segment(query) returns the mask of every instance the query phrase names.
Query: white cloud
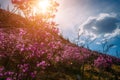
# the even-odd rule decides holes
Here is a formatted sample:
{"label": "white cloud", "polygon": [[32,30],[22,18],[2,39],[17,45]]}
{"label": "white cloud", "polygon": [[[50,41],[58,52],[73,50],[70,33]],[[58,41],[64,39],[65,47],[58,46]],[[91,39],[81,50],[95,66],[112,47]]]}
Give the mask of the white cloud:
{"label": "white cloud", "polygon": [[95,18],[99,21],[102,20],[107,17],[111,17],[115,18],[117,15],[114,13],[109,14],[107,13],[101,13],[100,15]]}
{"label": "white cloud", "polygon": [[117,17],[117,14],[113,13],[107,14],[109,13],[103,13],[99,14],[100,15],[93,17],[89,17],[81,26],[80,24],[80,29],[79,34],[84,33],[85,36],[90,36],[95,37],[93,38],[100,37],[102,35],[104,35],[105,39],[106,37],[110,37],[110,38],[115,36],[120,32],[119,25],[120,27],[120,23],[118,23],[119,21]]}
{"label": "white cloud", "polygon": [[96,42],[97,45],[101,45],[101,43],[100,42]]}
{"label": "white cloud", "polygon": [[97,27],[93,26],[92,29],[97,30]]}
{"label": "white cloud", "polygon": [[113,33],[106,33],[104,36],[104,37],[109,39],[117,36],[120,36],[120,29],[118,27],[116,30],[115,29]]}

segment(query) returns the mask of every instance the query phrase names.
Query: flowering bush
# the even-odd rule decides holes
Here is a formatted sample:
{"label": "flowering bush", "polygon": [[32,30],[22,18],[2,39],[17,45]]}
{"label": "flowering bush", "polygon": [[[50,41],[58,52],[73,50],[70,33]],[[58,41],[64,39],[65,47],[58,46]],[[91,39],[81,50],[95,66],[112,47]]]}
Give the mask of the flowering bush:
{"label": "flowering bush", "polygon": [[[51,64],[57,63],[53,60],[56,60],[57,52],[61,47],[62,46],[61,42],[62,41],[55,37],[59,32],[57,28],[55,28],[56,24],[51,20],[48,19],[54,18],[54,12],[56,12],[56,7],[58,6],[57,2],[53,0],[49,0],[50,6],[49,4],[49,8],[50,10],[47,10],[47,12],[43,14],[38,12],[37,12],[32,11],[35,9],[38,10],[38,7],[34,5],[36,5],[38,1],[43,1],[41,0],[12,0],[12,2],[17,9],[17,10],[21,10],[26,18],[29,18],[30,22],[28,26],[30,26],[30,28],[26,27],[27,28],[15,28],[9,29],[11,28],[5,29],[0,29],[0,64],[1,68],[0,75],[0,79],[12,80],[15,79],[13,80],[34,79],[39,79],[39,75],[38,77],[37,75],[45,71],[47,67],[51,66]],[[33,15],[33,12],[35,13]],[[48,9],[48,7],[46,8]]]}
{"label": "flowering bush", "polygon": [[[68,70],[64,70],[69,68],[69,71],[75,71],[75,68],[77,71],[78,69],[77,74],[82,74],[79,72],[83,71],[84,73],[84,65],[91,61],[91,65],[92,63],[91,59],[93,59],[94,55],[92,54],[90,50],[83,48],[77,46],[73,44],[68,42],[60,36],[57,34],[59,34],[59,30],[56,28],[55,27],[55,23],[53,22],[48,23],[46,22],[41,22],[41,24],[37,25],[34,26],[29,28],[30,24],[25,28],[15,28],[9,29],[11,28],[5,29],[0,29],[0,79],[5,80],[38,80],[42,79],[43,76],[41,76],[42,74],[45,75],[49,73],[49,71],[51,71],[50,75],[56,68],[59,72],[61,70],[61,66],[63,68],[67,66],[68,67],[62,70],[62,71],[66,72]],[[107,56],[103,56],[101,55],[94,61],[94,65],[99,68],[104,69],[111,67],[112,63],[112,61],[111,57]],[[13,0],[12,1],[12,3],[16,5],[16,7],[24,11],[25,10],[29,10],[34,3],[35,2],[39,0]],[[81,66],[83,66],[82,70],[80,71]],[[46,80],[46,77],[45,79],[42,80]],[[44,19],[44,17],[41,18]],[[36,21],[35,24],[37,23]]]}
{"label": "flowering bush", "polygon": [[[58,32],[56,28],[56,31],[55,28],[49,28],[49,26],[45,28],[37,28],[31,29],[25,28],[5,29],[0,29],[0,79],[12,79],[16,80],[27,79],[34,79],[39,80],[40,78],[39,76],[47,71],[50,71],[56,69],[60,69],[65,67],[70,70],[72,69],[76,69],[78,70],[81,68],[82,71],[84,71],[84,68],[82,68],[82,65],[83,66],[89,62],[95,66],[101,69],[104,69],[111,68],[112,63],[113,65],[113,60],[118,61],[119,61],[119,59],[115,60],[116,59],[106,55],[100,55],[96,60],[94,60],[95,53],[94,52],[94,56],[91,51],[87,49],[75,46],[75,45],[68,43],[66,43],[66,41],[58,35],[57,36]],[[95,61],[93,62],[92,62],[93,60]]]}
{"label": "flowering bush", "polygon": [[111,67],[113,63],[112,58],[106,55],[101,55],[95,60],[94,61],[94,66],[100,68],[100,69],[104,69],[111,68]]}
{"label": "flowering bush", "polygon": [[[3,78],[7,79],[12,78],[12,80],[14,75],[15,80],[17,79],[36,78],[37,78],[37,75],[46,70],[46,68],[58,66],[54,64],[56,64],[61,63],[67,65],[77,66],[78,65],[80,66],[89,59],[90,55],[89,56],[89,51],[85,50],[82,51],[84,52],[81,52],[82,48],[77,47],[71,44],[67,44],[63,42],[62,38],[55,34],[58,34],[58,31],[54,29],[56,28],[49,29],[49,26],[46,31],[45,29],[43,32],[43,28],[32,29],[32,34],[29,28],[29,30],[26,28],[20,28],[12,29],[14,30],[8,29],[6,32],[6,29],[1,29],[0,36],[0,65],[2,65],[0,68],[0,74],[1,78]],[[53,31],[54,33],[54,34],[52,33]],[[28,77],[29,76],[31,77]]]}

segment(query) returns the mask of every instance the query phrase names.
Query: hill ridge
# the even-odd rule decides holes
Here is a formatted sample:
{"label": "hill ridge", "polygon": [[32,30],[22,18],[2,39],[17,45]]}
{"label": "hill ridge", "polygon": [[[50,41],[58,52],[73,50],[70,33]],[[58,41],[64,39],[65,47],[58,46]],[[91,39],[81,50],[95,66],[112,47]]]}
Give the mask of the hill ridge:
{"label": "hill ridge", "polygon": [[20,16],[1,9],[0,10],[0,79],[6,80],[7,79],[11,79],[15,78],[14,80],[41,80],[91,80],[120,80],[120,75],[119,77],[120,71],[120,59],[104,54],[99,53],[94,51],[92,51],[86,48],[80,47],[74,44],[69,42],[69,41],[64,39],[62,36],[58,35],[59,31],[55,28],[50,28],[49,25],[46,27],[43,25],[34,25],[35,27],[31,23],[31,22]]}

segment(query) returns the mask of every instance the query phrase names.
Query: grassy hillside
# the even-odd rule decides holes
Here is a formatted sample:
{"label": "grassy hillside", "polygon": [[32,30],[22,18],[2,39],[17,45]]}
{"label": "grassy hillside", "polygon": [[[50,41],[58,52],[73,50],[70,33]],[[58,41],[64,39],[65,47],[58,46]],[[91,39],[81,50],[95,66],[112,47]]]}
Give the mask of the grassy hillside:
{"label": "grassy hillside", "polygon": [[30,21],[21,17],[21,16],[8,12],[0,9],[0,80],[120,80],[120,59],[116,58],[115,57],[103,54],[93,51],[87,49],[82,47],[78,47],[77,45],[71,43],[60,36],[57,28],[51,27],[51,25],[45,23],[38,25],[33,22]]}
{"label": "grassy hillside", "polygon": [[13,27],[11,28],[16,27],[14,28],[23,27],[28,27],[25,25],[28,25],[28,21],[20,16],[9,12],[4,10],[0,9],[0,28],[8,28]]}

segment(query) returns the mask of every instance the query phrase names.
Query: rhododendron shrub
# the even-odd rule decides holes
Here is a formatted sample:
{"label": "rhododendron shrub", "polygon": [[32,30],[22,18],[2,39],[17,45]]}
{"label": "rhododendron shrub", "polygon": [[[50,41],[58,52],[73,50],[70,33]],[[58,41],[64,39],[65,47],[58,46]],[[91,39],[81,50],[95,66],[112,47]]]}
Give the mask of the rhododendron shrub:
{"label": "rhododendron shrub", "polygon": [[[64,63],[64,66],[74,66],[79,67],[89,59],[89,57],[87,49],[82,51],[81,51],[82,49],[78,47],[67,44],[62,41],[61,37],[55,35],[56,33],[57,35],[58,31],[54,29],[53,30],[49,29],[52,31],[54,31],[55,34],[52,34],[52,33],[45,30],[44,32],[41,28],[37,29],[33,29],[33,30],[32,34],[27,28],[17,28],[12,30],[10,29],[1,29],[0,36],[0,73],[1,79],[14,78],[15,78],[15,80],[21,79],[25,79],[29,78],[33,79],[38,77],[37,75],[44,71],[49,70],[49,69],[59,67],[59,62],[62,66]],[[83,52],[87,52],[85,53],[83,55]]]}
{"label": "rhododendron shrub", "polygon": [[[59,34],[59,30],[56,28],[55,27],[56,24],[55,23],[50,21],[50,17],[46,17],[48,18],[44,17],[48,15],[52,16],[53,14],[54,13],[48,14],[48,13],[44,16],[41,14],[31,15],[32,9],[38,0],[12,0],[12,2],[18,9],[23,11],[26,15],[27,12],[27,18],[29,18],[30,19],[30,24],[25,28],[4,28],[0,29],[0,79],[5,80],[43,80],[48,79],[42,79],[43,76],[41,75],[45,75],[49,73],[47,72],[51,72],[50,74],[55,71],[53,70],[60,71],[65,71],[63,72],[70,71],[74,71],[78,70],[77,73],[78,74],[84,73],[84,65],[87,64],[93,64],[97,67],[101,69],[105,69],[111,67],[112,63],[113,60],[109,56],[105,56],[101,55],[101,56],[93,54],[92,51],[89,50],[81,47],[79,47],[67,41],[60,36],[57,34]],[[56,6],[59,5],[53,0],[49,0],[52,1],[51,5],[53,9],[49,9],[53,11],[56,10]],[[32,25],[31,23],[36,24],[38,23],[40,25]],[[28,17],[34,17],[34,18],[30,18]],[[34,23],[33,19],[35,19],[35,21]],[[29,28],[28,29],[29,26],[33,26]],[[95,60],[93,59],[98,58]],[[37,21],[36,21],[37,19],[39,20]],[[36,18],[37,17],[38,15],[38,18]],[[42,22],[40,21],[43,20]],[[47,18],[47,22],[46,20]],[[81,68],[82,66],[82,70]]]}
{"label": "rhododendron shrub", "polygon": [[[0,76],[5,78],[10,77],[16,76],[14,77],[16,78],[23,79],[27,77],[27,76],[36,77],[37,73],[39,73],[43,70],[47,68],[46,67],[50,66],[51,61],[54,61],[57,54],[57,49],[58,51],[60,47],[61,48],[62,45],[60,41],[57,41],[52,34],[46,31],[41,32],[43,31],[37,29],[37,30],[33,32],[37,34],[30,33],[27,29],[28,28],[23,29],[19,28],[20,29],[13,29],[15,30],[8,29],[6,33],[5,31],[6,31],[5,29],[1,29],[0,36]],[[7,72],[13,72],[12,74],[8,75],[7,76]],[[44,39],[46,38],[47,40]]]}
{"label": "rhododendron shrub", "polygon": [[102,55],[98,56],[99,57],[95,60],[94,61],[94,66],[95,66],[101,69],[106,69],[104,70],[109,69],[110,69],[113,63],[112,58],[106,55]]}
{"label": "rhododendron shrub", "polygon": [[[93,63],[95,67],[102,69],[111,68],[112,64],[113,64],[113,60],[118,61],[120,61],[119,59],[117,60],[116,60],[113,58],[106,55],[95,55],[95,52],[94,54],[89,50],[84,48],[78,47],[74,45],[63,41],[63,40],[60,36],[56,35],[58,34],[58,31],[56,29],[47,27],[46,30],[43,30],[43,28],[33,29],[24,28],[8,29],[0,29],[0,79],[6,79],[21,80],[25,79],[23,80],[29,79],[27,80],[33,79],[38,80],[40,79],[40,75],[45,73],[49,71],[56,70],[67,69],[71,71],[78,70],[79,73],[84,72],[84,66],[90,62],[91,66]],[[96,59],[96,60],[93,59],[97,58]],[[32,34],[31,32],[32,30]]]}

